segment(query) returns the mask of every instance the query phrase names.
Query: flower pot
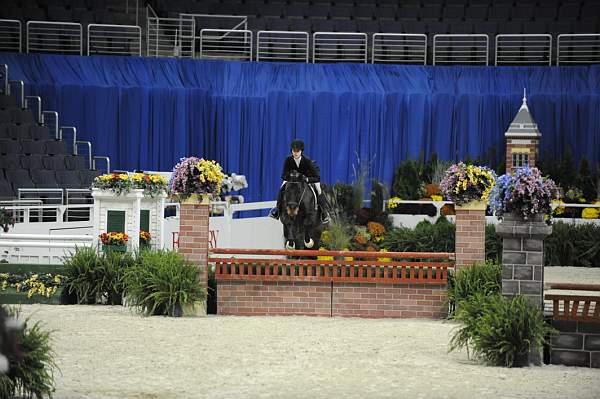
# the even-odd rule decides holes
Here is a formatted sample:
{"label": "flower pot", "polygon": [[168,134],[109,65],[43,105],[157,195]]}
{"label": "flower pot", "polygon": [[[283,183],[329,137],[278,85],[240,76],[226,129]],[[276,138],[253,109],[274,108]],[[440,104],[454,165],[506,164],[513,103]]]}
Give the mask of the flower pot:
{"label": "flower pot", "polygon": [[103,244],[103,247],[102,245],[103,252],[120,252],[125,253],[127,250],[127,246],[126,244],[118,245],[109,245]]}
{"label": "flower pot", "polygon": [[455,205],[455,209],[460,210],[470,210],[485,211],[487,207],[487,205],[485,201],[470,201],[470,202],[460,205]]}
{"label": "flower pot", "polygon": [[168,316],[173,317],[182,317],[183,315],[183,309],[180,303],[178,302],[176,302],[176,303],[167,309],[167,312]]}

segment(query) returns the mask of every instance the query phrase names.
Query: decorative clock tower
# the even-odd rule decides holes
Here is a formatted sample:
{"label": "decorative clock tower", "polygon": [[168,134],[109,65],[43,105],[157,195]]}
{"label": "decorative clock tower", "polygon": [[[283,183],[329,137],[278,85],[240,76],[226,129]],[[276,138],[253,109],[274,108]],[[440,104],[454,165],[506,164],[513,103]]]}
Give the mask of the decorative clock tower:
{"label": "decorative clock tower", "polygon": [[539,142],[541,135],[537,125],[531,115],[527,105],[526,93],[524,90],[523,103],[514,119],[505,133],[506,143],[506,173],[511,173],[514,169],[524,166],[534,166],[538,158],[539,150]]}

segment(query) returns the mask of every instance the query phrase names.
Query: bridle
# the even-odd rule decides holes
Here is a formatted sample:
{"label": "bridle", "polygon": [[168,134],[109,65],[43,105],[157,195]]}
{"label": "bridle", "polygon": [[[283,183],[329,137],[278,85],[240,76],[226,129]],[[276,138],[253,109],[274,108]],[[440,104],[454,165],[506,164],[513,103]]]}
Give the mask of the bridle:
{"label": "bridle", "polygon": [[[305,184],[302,190],[301,196],[300,197],[298,201],[298,207],[300,207],[302,200],[307,188],[308,184]],[[286,188],[285,190],[287,191],[288,184],[299,184],[301,185],[305,182],[293,181],[290,181],[286,182]]]}

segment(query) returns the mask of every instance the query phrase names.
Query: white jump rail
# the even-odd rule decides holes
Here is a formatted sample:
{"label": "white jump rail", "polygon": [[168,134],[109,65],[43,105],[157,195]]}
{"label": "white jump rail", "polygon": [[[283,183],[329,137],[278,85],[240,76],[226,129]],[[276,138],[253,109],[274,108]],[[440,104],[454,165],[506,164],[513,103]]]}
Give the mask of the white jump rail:
{"label": "white jump rail", "polygon": [[506,65],[546,65],[550,66],[552,61],[552,35],[548,34],[500,34],[496,36],[495,45],[495,66]]}
{"label": "white jump rail", "polygon": [[91,24],[89,23],[87,33],[87,55],[96,54],[142,56],[142,38],[141,27],[130,25]]}
{"label": "white jump rail", "polygon": [[257,34],[257,44],[256,61],[282,61],[286,62],[295,61],[309,63],[309,35],[307,32],[295,31],[259,31]]}
{"label": "white jump rail", "polygon": [[83,55],[83,29],[81,23],[61,22],[35,21],[28,21],[26,27],[27,32],[26,53],[35,53],[39,52]]}
{"label": "white jump rail", "polygon": [[323,62],[342,62],[367,63],[368,58],[367,51],[367,34],[363,33],[339,32],[315,32],[313,35],[312,58],[312,63]]}
{"label": "white jump rail", "polygon": [[201,29],[199,39],[199,58],[206,59],[222,59],[229,60],[252,61],[252,52],[253,32],[249,30],[208,29]]}
{"label": "white jump rail", "polygon": [[600,34],[560,34],[557,38],[557,65],[588,64],[595,64],[600,63]]}
{"label": "white jump rail", "polygon": [[372,47],[371,45],[372,54],[371,63],[417,64],[425,65],[427,61],[427,35],[423,34],[387,33],[375,33],[372,37]]}
{"label": "white jump rail", "polygon": [[11,52],[20,53],[22,50],[22,36],[21,21],[9,19],[0,19],[0,51],[5,52]]}
{"label": "white jump rail", "polygon": [[195,19],[191,18],[163,18],[159,17],[149,8],[147,8],[147,30],[146,34],[147,50],[147,56],[152,57],[181,57],[194,58]]}
{"label": "white jump rail", "polygon": [[433,38],[433,65],[447,65],[458,64],[463,65],[467,64],[474,65],[489,65],[489,55],[488,51],[489,41],[489,36],[486,34],[436,34]]}

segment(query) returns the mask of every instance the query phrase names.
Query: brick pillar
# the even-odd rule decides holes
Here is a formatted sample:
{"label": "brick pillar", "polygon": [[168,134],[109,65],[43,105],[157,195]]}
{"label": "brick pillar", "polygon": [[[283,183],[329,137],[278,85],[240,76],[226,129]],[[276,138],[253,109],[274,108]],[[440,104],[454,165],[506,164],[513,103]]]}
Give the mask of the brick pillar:
{"label": "brick pillar", "polygon": [[486,205],[482,202],[473,202],[460,206],[455,206],[456,216],[456,231],[455,242],[456,264],[457,271],[461,266],[469,266],[478,261],[485,261],[485,213]]}
{"label": "brick pillar", "polygon": [[532,220],[526,221],[515,215],[510,214],[505,216],[502,222],[496,226],[496,231],[503,239],[503,246],[502,261],[503,265],[502,278],[502,294],[510,298],[519,294],[526,296],[539,306],[543,308],[543,286],[544,282],[543,263],[544,256],[543,245],[544,238],[552,232],[552,228],[543,221],[543,217],[539,215]]}
{"label": "brick pillar", "polygon": [[200,277],[200,281],[202,281],[206,288],[208,280],[207,277],[209,238],[209,205],[205,204],[193,204],[181,203],[180,210],[179,253],[183,254],[185,258],[198,266]]}

